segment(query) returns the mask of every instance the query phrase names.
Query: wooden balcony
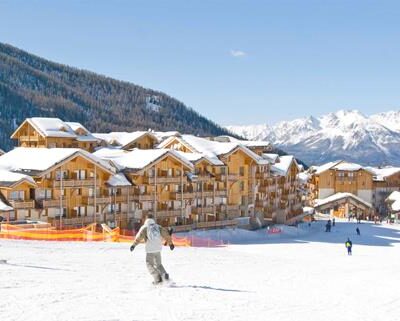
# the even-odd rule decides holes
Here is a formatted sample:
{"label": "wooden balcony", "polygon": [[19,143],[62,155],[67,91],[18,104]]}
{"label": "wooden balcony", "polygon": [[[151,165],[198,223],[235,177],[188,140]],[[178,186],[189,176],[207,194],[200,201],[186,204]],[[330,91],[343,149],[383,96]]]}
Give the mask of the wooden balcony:
{"label": "wooden balcony", "polygon": [[154,201],[155,194],[153,193],[147,193],[145,194],[136,194],[132,195],[132,200],[140,202],[145,201]]}
{"label": "wooden balcony", "polygon": [[42,208],[53,208],[66,207],[66,203],[67,204],[65,197],[62,201],[59,199],[45,199],[37,201]]}
{"label": "wooden balcony", "polygon": [[217,180],[222,181],[237,181],[239,179],[239,175],[237,174],[217,174],[216,176]]}
{"label": "wooden balcony", "polygon": [[19,141],[23,142],[27,142],[31,141],[34,142],[38,142],[40,138],[39,136],[27,136],[23,135],[25,136],[19,136]]}
{"label": "wooden balcony", "polygon": [[[182,214],[182,213],[181,209],[172,209],[168,210],[162,209],[160,209],[155,212],[153,212],[156,218],[165,218],[181,216]],[[185,211],[184,209],[183,214]]]}
{"label": "wooden balcony", "polygon": [[[69,218],[61,218],[61,223],[64,227],[65,225],[72,226],[78,226],[87,225],[95,222],[94,216],[81,216],[83,217]],[[51,220],[53,224],[54,225],[58,227],[60,226],[60,218],[54,218]],[[97,215],[96,219],[96,223],[103,222],[101,215]]]}
{"label": "wooden balcony", "polygon": [[187,199],[194,199],[196,194],[192,192],[182,192],[184,193],[178,192],[172,192],[170,193],[171,199],[176,200]]}
{"label": "wooden balcony", "polygon": [[[110,202],[110,197],[108,196],[98,196],[100,197],[96,197],[96,205],[100,205],[109,204]],[[93,196],[83,196],[82,199],[83,203],[87,205],[94,205],[95,201]]]}
{"label": "wooden balcony", "polygon": [[180,177],[182,176],[158,176],[156,177],[144,177],[143,179],[145,183],[150,184],[174,184],[187,183],[187,178],[186,176]]}
{"label": "wooden balcony", "polygon": [[199,175],[194,175],[192,180],[196,182],[205,182],[209,181],[213,179],[213,176],[212,176],[208,174],[197,174]]}
{"label": "wooden balcony", "polygon": [[93,187],[94,185],[94,180],[92,179],[84,180],[64,179],[62,181],[60,180],[56,180],[52,181],[53,183],[53,187],[56,188],[60,188],[61,186],[64,188],[71,188],[78,187],[76,188],[83,187]]}
{"label": "wooden balcony", "polygon": [[227,190],[216,190],[215,192],[215,196],[223,197],[227,197]]}
{"label": "wooden balcony", "polygon": [[214,207],[212,206],[206,206],[204,207],[193,207],[192,209],[192,213],[195,214],[203,214],[214,213]]}
{"label": "wooden balcony", "polygon": [[256,178],[258,179],[265,180],[269,178],[270,178],[270,173],[266,172],[259,172],[257,173],[256,174]]}
{"label": "wooden balcony", "polygon": [[14,209],[31,209],[35,208],[35,201],[33,200],[11,200],[9,201],[11,205]]}

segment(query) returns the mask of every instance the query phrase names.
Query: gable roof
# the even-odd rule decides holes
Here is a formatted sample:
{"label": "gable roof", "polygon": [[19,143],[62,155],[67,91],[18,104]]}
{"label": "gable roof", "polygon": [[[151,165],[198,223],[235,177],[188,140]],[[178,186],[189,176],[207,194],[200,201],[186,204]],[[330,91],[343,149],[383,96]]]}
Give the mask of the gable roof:
{"label": "gable roof", "polygon": [[239,150],[243,152],[260,164],[267,164],[267,162],[261,157],[246,147],[237,142],[224,142],[212,141],[208,139],[199,137],[192,135],[181,135],[181,137],[171,137],[159,144],[158,148],[164,148],[168,145],[174,141],[176,141],[184,146],[188,149],[193,153],[201,154],[209,158],[215,160],[219,158],[217,157],[227,156]]}
{"label": "gable roof", "polygon": [[[31,118],[27,118],[14,132],[11,136],[12,139],[20,129],[25,123],[29,123],[41,136],[46,137],[71,138],[82,141],[96,141],[97,139],[81,124],[77,122],[65,122],[59,118],[37,117],[33,117]],[[75,132],[79,128],[85,131],[87,133],[84,135],[80,135]]]}
{"label": "gable roof", "polygon": [[387,178],[391,176],[400,172],[400,167],[388,167],[380,168],[370,167],[366,167],[364,168],[374,173],[374,180],[377,181],[383,181]]}
{"label": "gable roof", "polygon": [[36,148],[18,147],[0,157],[0,168],[5,169],[9,171],[26,173],[28,175],[37,175],[63,163],[78,156],[82,157],[93,163],[95,163],[109,173],[114,173],[114,168],[94,155],[91,154],[83,150],[75,148]]}
{"label": "gable roof", "polygon": [[297,163],[294,157],[295,156],[289,155],[279,156],[279,162],[276,163],[271,166],[271,170],[276,173],[282,175],[286,176],[292,164],[295,163],[297,167]]}
{"label": "gable roof", "polygon": [[95,137],[104,141],[109,145],[118,145],[122,148],[130,144],[143,137],[148,136],[151,138],[155,141],[157,141],[157,137],[152,133],[147,131],[137,131],[133,132],[121,132],[99,133],[92,133]]}
{"label": "gable roof", "polygon": [[138,149],[133,150],[116,156],[112,155],[109,157],[103,154],[102,158],[110,160],[120,171],[126,169],[128,170],[139,171],[160,160],[166,157],[170,156],[177,160],[183,164],[188,168],[192,170],[193,166],[190,161],[175,151],[171,150],[163,149],[150,149],[146,150]]}
{"label": "gable roof", "polygon": [[31,176],[25,175],[26,174],[12,172],[8,170],[2,169],[0,169],[0,186],[7,187],[13,187],[25,182],[34,186],[38,185],[36,183]]}

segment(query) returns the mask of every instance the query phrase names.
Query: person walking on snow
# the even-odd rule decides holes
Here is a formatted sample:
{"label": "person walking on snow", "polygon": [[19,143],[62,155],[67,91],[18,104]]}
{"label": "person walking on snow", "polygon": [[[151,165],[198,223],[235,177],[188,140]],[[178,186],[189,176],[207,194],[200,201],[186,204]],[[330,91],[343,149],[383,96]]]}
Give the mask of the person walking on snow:
{"label": "person walking on snow", "polygon": [[345,243],[346,249],[347,247],[348,255],[352,255],[352,243],[350,239],[348,237],[348,239]]}
{"label": "person walking on snow", "polygon": [[357,226],[356,231],[357,235],[360,235],[360,230]]}
{"label": "person walking on snow", "polygon": [[154,278],[153,284],[157,284],[162,282],[164,280],[169,280],[169,275],[166,271],[162,264],[161,259],[162,239],[164,239],[169,246],[171,251],[175,248],[170,234],[167,229],[157,224],[154,220],[152,215],[148,215],[144,225],[140,228],[134,241],[130,248],[130,251],[133,251],[136,246],[143,240],[145,241],[146,259],[146,264],[149,272]]}

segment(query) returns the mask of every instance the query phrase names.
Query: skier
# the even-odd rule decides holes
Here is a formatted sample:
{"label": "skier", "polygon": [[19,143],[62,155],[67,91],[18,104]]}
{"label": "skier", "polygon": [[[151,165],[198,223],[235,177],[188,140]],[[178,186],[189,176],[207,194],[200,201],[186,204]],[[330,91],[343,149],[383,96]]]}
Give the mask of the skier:
{"label": "skier", "polygon": [[144,225],[140,228],[134,241],[130,248],[130,251],[133,251],[136,246],[143,240],[145,241],[146,259],[146,264],[150,274],[152,275],[154,279],[153,284],[158,284],[165,280],[169,280],[169,276],[162,264],[161,260],[162,238],[164,239],[169,246],[171,251],[173,250],[175,246],[172,241],[171,236],[168,230],[158,225],[154,220],[152,215],[148,215]]}
{"label": "skier", "polygon": [[360,235],[360,230],[357,226],[356,231],[357,235]]}
{"label": "skier", "polygon": [[345,243],[346,249],[347,247],[348,255],[352,255],[352,243],[350,239],[348,237],[348,239]]}

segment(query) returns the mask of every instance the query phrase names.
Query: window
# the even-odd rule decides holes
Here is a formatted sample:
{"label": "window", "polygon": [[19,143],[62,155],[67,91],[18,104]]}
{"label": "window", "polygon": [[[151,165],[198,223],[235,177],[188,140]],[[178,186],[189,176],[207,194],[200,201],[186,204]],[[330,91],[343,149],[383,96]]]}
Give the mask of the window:
{"label": "window", "polygon": [[10,199],[13,200],[24,200],[24,191],[12,191],[10,194]]}
{"label": "window", "polygon": [[67,176],[67,171],[65,170],[59,170],[57,171],[56,172],[56,180],[61,180],[61,176],[63,179],[67,179],[68,175]]}
{"label": "window", "polygon": [[244,191],[244,186],[245,186],[243,181],[241,181],[240,184],[240,190],[243,191]]}
{"label": "window", "polygon": [[240,176],[244,176],[244,173],[245,171],[243,166],[242,165],[239,169],[239,172]]}
{"label": "window", "polygon": [[52,197],[52,190],[50,189],[37,189],[36,191],[37,199],[51,199]]}
{"label": "window", "polygon": [[76,177],[76,179],[81,180],[87,179],[86,178],[86,171],[84,170],[75,170],[74,173]]}
{"label": "window", "polygon": [[221,167],[221,174],[224,174],[222,175],[226,174],[226,167]]}

